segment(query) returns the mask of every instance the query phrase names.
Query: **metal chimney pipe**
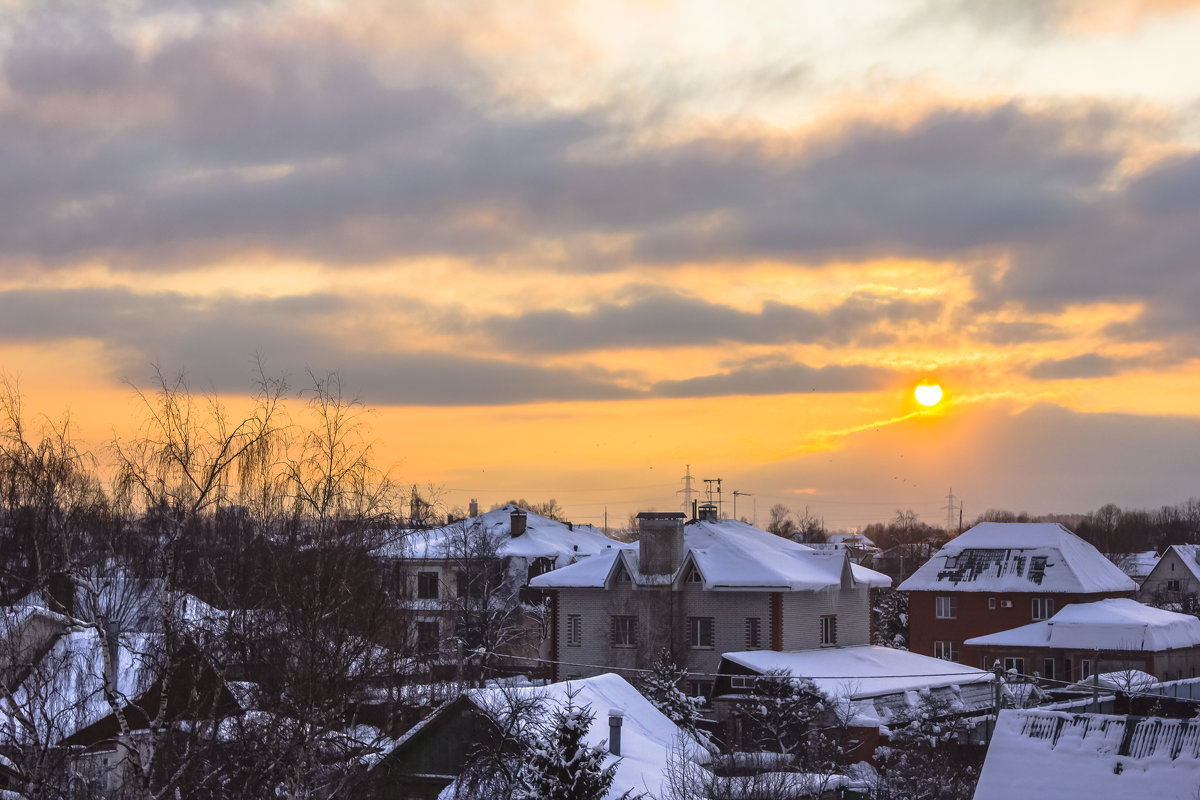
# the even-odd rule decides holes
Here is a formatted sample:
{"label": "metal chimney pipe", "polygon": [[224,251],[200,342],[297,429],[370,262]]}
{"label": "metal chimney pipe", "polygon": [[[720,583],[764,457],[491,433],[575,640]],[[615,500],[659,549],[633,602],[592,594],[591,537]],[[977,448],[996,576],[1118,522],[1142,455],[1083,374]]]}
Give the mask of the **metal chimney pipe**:
{"label": "metal chimney pipe", "polygon": [[624,714],[623,710],[616,708],[609,709],[609,751],[614,756],[621,756],[621,730]]}

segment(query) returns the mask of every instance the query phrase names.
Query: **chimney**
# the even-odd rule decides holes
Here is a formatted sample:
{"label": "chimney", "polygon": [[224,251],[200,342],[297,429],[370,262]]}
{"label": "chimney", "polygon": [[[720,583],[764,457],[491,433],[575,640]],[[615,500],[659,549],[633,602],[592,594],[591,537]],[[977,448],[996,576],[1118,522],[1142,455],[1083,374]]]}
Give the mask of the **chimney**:
{"label": "chimney", "polygon": [[479,511],[478,502],[476,498],[472,498],[469,503],[469,512],[468,516],[473,518],[479,515]]}
{"label": "chimney", "polygon": [[527,513],[519,509],[515,508],[511,513],[510,522],[510,536],[516,538],[525,532],[527,524]]}
{"label": "chimney", "polygon": [[609,709],[609,750],[612,755],[617,757],[621,756],[621,730],[624,714],[623,710],[616,708]]}
{"label": "chimney", "polygon": [[639,527],[639,571],[644,574],[667,575],[674,573],[682,561],[684,550],[683,523],[686,516],[681,512],[642,512],[637,515]]}

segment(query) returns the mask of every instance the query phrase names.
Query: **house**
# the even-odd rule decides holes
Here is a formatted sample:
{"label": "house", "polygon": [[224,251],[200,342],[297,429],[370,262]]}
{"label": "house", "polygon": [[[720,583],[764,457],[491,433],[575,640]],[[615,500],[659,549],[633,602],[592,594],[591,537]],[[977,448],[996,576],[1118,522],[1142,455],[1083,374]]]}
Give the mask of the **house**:
{"label": "house", "polygon": [[[745,701],[760,676],[780,674],[811,681],[815,688],[832,702],[832,711],[842,717],[834,722],[846,726],[848,739],[844,744],[849,762],[869,760],[880,741],[880,729],[912,713],[923,698],[929,697],[958,714],[986,713],[994,708],[993,673],[897,649],[874,646],[853,646],[788,652],[760,651],[724,652],[712,698],[717,719],[728,723],[737,704]],[[730,742],[739,739],[736,731],[729,732]]]}
{"label": "house", "polygon": [[1156,800],[1194,800],[1200,781],[1200,720],[1128,717],[1035,710],[1001,710],[977,785],[973,800],[1004,800],[1052,796],[1058,800],[1123,800],[1140,797],[1152,797]]}
{"label": "house", "polygon": [[908,578],[922,565],[927,562],[940,547],[940,542],[931,540],[899,544],[874,554],[871,560],[871,568],[892,578],[894,583],[898,584]]}
{"label": "house", "polygon": [[691,694],[708,695],[723,652],[754,649],[797,650],[868,643],[870,634],[869,589],[891,585],[888,578],[851,562],[845,550],[819,551],[740,522],[708,515],[685,523],[682,512],[638,514],[640,539],[636,548],[607,551],[533,579],[530,586],[549,591],[552,620],[551,662],[557,677],[584,677],[613,669],[647,669],[661,650],[669,650],[678,664],[697,676],[687,688]]}
{"label": "house", "polygon": [[1111,597],[1129,597],[1137,589],[1136,583],[1091,545],[1057,523],[1008,523],[982,522],[947,543],[897,588],[909,593],[909,647],[914,652],[959,662],[964,640],[1047,619],[1067,604],[1084,603]]}
{"label": "house", "polygon": [[1047,620],[965,640],[962,661],[988,668],[998,660],[1005,669],[1028,675],[1037,673],[1045,680],[1059,685],[1087,678],[1095,672],[1111,672],[1135,669],[1148,673],[1163,681],[1195,676],[1200,665],[1200,619],[1188,614],[1177,613],[1147,606],[1128,598],[1112,598],[1093,602],[1067,605]]}
{"label": "house", "polygon": [[1140,586],[1138,597],[1144,602],[1152,602],[1156,604],[1171,603],[1179,605],[1179,610],[1200,608],[1197,601],[1200,596],[1200,545],[1173,545],[1166,550]]}
{"label": "house", "polygon": [[881,551],[869,538],[860,534],[852,534],[838,533],[829,535],[824,543],[808,543],[809,546],[816,550],[830,549],[839,550],[846,550],[855,564],[870,564],[872,558]]}
{"label": "house", "polygon": [[1160,558],[1157,552],[1153,550],[1136,552],[1107,554],[1106,557],[1134,580],[1140,587],[1150,575]]}
{"label": "house", "polygon": [[593,717],[585,739],[588,745],[606,747],[618,760],[615,779],[606,797],[617,798],[630,789],[635,797],[646,791],[653,797],[661,797],[665,778],[674,758],[706,760],[706,752],[626,681],[616,674],[604,674],[585,679],[535,686],[475,689],[444,705],[398,740],[396,746],[372,768],[369,781],[370,796],[386,800],[432,800],[460,776],[473,755],[487,741],[498,747],[505,745],[505,730],[514,729],[524,721],[518,718],[526,710],[535,716],[550,708],[567,706],[588,709]]}
{"label": "house", "polygon": [[460,649],[498,651],[512,659],[512,667],[528,669],[544,653],[541,649],[547,637],[538,609],[543,597],[527,588],[531,578],[582,558],[630,546],[609,538],[596,527],[552,520],[510,504],[486,513],[430,530],[402,531],[373,552],[391,576],[397,598],[412,617],[407,645],[448,672],[458,668]]}

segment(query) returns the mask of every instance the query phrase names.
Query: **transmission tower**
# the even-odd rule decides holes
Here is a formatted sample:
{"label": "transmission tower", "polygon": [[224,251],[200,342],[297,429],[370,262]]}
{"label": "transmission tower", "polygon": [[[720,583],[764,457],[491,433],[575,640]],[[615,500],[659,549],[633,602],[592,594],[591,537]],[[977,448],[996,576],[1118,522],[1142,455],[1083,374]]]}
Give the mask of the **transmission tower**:
{"label": "transmission tower", "polygon": [[686,468],[686,473],[682,480],[684,484],[684,488],[675,493],[684,495],[683,505],[683,509],[686,515],[691,512],[692,500],[693,495],[698,493],[698,490],[694,489],[692,484],[695,479],[690,473],[690,463]]}
{"label": "transmission tower", "polygon": [[[947,500],[947,505],[944,507],[947,513],[946,524],[946,531],[961,529],[962,515],[962,497],[958,498],[959,502],[955,504],[955,498],[952,488],[948,491]],[[956,516],[957,518],[957,527],[956,524]]]}

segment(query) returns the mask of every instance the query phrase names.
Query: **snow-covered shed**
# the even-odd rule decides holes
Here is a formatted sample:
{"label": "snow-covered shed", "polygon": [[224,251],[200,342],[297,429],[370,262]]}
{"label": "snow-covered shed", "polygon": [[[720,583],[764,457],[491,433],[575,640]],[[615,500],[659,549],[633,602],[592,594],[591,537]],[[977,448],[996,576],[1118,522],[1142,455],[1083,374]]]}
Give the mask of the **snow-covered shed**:
{"label": "snow-covered shed", "polygon": [[966,640],[963,645],[967,660],[985,665],[999,660],[1006,668],[1027,674],[1037,671],[1045,678],[1068,682],[1085,678],[1095,671],[1116,671],[1134,668],[1143,670],[1162,680],[1194,676],[1200,665],[1200,618],[1152,607],[1127,598],[1110,598],[1093,602],[1067,605],[1047,620]]}
{"label": "snow-covered shed", "polygon": [[1062,800],[1126,800],[1138,797],[1153,797],[1157,800],[1194,800],[1200,781],[1200,720],[1142,718],[1032,710],[1001,710],[977,785],[974,800],[1009,800],[1013,798],[1053,797]]}
{"label": "snow-covered shed", "polygon": [[642,534],[636,548],[604,552],[531,580],[531,586],[552,592],[554,617],[551,661],[563,662],[559,674],[584,676],[610,668],[647,667],[662,648],[670,648],[696,678],[690,687],[694,693],[708,694],[722,651],[762,648],[798,650],[838,644],[866,644],[869,639],[869,589],[890,586],[890,578],[851,562],[845,550],[819,551],[735,520],[702,519],[686,522],[680,513],[645,513],[638,516]]}
{"label": "snow-covered shed", "polygon": [[[732,707],[753,690],[757,677],[765,675],[785,675],[810,681],[818,691],[832,701],[835,710],[853,729],[876,729],[910,713],[928,696],[952,714],[981,713],[994,707],[993,673],[986,671],[897,649],[874,646],[857,646],[792,652],[758,651],[726,652],[723,656],[714,693],[714,703],[718,718],[726,718]],[[862,730],[857,735],[858,742],[874,742],[879,735]],[[855,754],[858,759],[869,758],[872,747]]]}
{"label": "snow-covered shed", "polygon": [[586,708],[594,716],[584,740],[590,745],[611,750],[614,744],[610,718],[615,710],[620,715],[619,754],[610,757],[617,762],[616,776],[607,797],[615,798],[632,789],[635,796],[648,791],[651,797],[661,796],[665,774],[672,759],[683,757],[705,762],[708,753],[620,676],[611,673],[541,686],[507,687],[470,690],[460,698],[445,705],[399,739],[395,748],[372,770],[372,790],[380,796],[433,798],[450,786],[460,774],[483,733],[483,726],[509,726],[516,709],[539,704],[543,713],[571,704],[576,708]]}

